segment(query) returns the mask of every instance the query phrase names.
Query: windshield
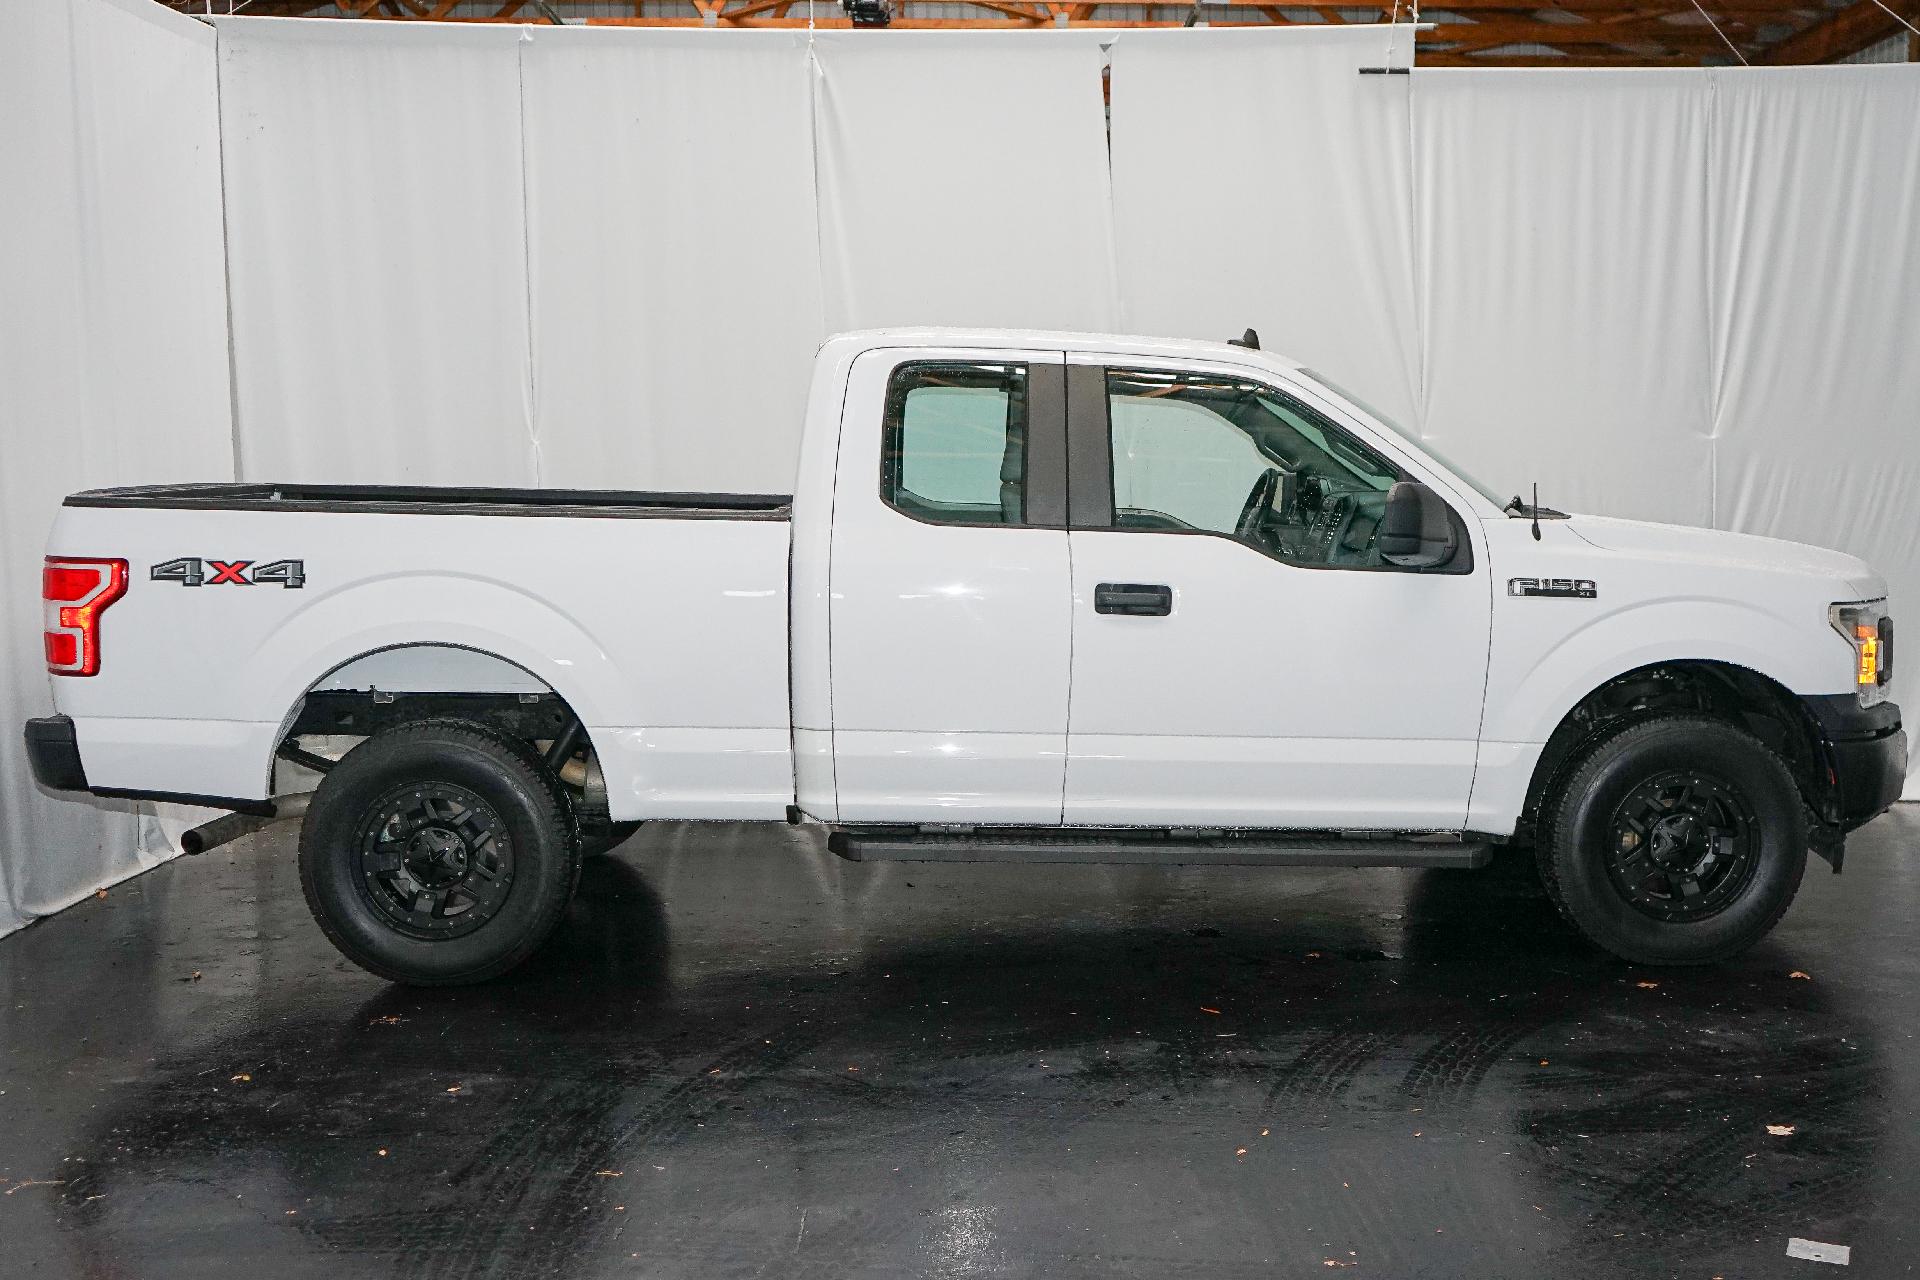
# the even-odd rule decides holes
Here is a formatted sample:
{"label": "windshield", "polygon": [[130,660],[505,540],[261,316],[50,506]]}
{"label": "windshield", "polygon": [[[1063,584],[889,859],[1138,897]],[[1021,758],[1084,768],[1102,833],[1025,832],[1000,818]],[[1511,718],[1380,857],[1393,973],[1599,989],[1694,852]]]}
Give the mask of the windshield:
{"label": "windshield", "polygon": [[1345,399],[1471,487],[1495,506],[1505,508],[1507,500],[1500,497],[1487,485],[1392,418],[1331,379],[1315,371],[1303,368],[1297,372]]}

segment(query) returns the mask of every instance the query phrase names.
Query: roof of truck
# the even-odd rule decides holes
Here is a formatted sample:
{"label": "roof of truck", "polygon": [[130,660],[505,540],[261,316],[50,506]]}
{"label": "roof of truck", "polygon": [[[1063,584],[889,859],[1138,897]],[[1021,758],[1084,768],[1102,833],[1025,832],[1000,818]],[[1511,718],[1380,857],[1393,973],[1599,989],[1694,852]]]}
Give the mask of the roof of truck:
{"label": "roof of truck", "polygon": [[862,349],[893,346],[978,347],[1077,351],[1176,358],[1201,358],[1247,364],[1263,364],[1288,369],[1301,368],[1299,361],[1271,351],[1252,349],[1223,340],[1204,340],[1064,331],[951,327],[904,327],[849,331],[834,335],[828,343],[842,343]]}

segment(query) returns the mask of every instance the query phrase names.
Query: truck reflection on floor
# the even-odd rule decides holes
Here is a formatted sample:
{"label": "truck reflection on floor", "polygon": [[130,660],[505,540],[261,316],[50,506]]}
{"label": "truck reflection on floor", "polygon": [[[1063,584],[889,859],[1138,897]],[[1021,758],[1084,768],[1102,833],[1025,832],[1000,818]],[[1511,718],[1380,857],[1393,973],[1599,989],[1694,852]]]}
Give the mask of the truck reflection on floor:
{"label": "truck reflection on floor", "polygon": [[[1772,1259],[1780,1238],[1854,1215],[1879,1162],[1885,1085],[1872,1040],[1823,985],[1782,981],[1765,955],[1748,974],[1636,971],[1580,945],[1519,866],[1480,872],[1313,872],[1288,880],[1224,869],[847,866],[782,827],[661,827],[586,867],[569,921],[536,960],[496,984],[434,993],[355,980],[314,993],[288,983],[223,1033],[181,1052],[159,1044],[152,1073],[94,1114],[59,1197],[65,1247],[86,1274],[153,1273],[144,1260],[219,1260],[197,1274],[539,1275],[930,1274],[981,1270],[1163,1275],[1176,1263],[1227,1276],[1300,1272],[1357,1257],[1396,1273],[1536,1275],[1548,1259],[1604,1276],[1686,1259]],[[293,891],[285,849],[263,848],[265,888]],[[1763,1125],[1788,1113],[1804,1126],[1792,1146],[1767,1147]],[[303,931],[272,942],[291,964],[327,945]],[[155,876],[199,876],[206,863],[173,865]]]}

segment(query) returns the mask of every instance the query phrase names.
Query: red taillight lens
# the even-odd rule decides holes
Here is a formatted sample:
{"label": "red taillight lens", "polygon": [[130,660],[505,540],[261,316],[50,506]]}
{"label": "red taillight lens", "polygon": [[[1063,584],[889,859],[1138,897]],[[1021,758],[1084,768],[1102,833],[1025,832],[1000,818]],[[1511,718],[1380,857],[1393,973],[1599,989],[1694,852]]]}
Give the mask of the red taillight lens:
{"label": "red taillight lens", "polygon": [[79,662],[79,646],[77,638],[71,634],[48,632],[43,635],[47,662],[51,670],[76,667]]}
{"label": "red taillight lens", "polygon": [[125,559],[98,559],[47,557],[43,573],[44,645],[49,673],[62,675],[93,676],[100,669],[100,615],[127,591],[128,565]]}

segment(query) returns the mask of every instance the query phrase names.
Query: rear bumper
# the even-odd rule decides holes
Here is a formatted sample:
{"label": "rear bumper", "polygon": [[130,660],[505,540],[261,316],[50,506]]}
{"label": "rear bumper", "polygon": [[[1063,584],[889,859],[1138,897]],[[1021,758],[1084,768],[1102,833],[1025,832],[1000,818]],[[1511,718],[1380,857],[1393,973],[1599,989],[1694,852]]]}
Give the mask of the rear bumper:
{"label": "rear bumper", "polygon": [[108,798],[139,799],[225,809],[257,814],[273,814],[274,806],[272,799],[239,798],[157,789],[128,789],[90,785],[82,760],[73,719],[64,715],[29,719],[24,725],[24,739],[32,775],[39,785],[57,792],[82,793]]}
{"label": "rear bumper", "polygon": [[25,745],[33,778],[42,786],[55,791],[83,792],[88,790],[88,783],[79,752],[73,721],[64,714],[48,717],[29,719],[24,728]]}
{"label": "rear bumper", "polygon": [[1851,831],[1889,809],[1899,799],[1904,788],[1908,759],[1907,744],[1898,706],[1888,701],[1863,709],[1851,694],[1804,698],[1821,735],[1833,781],[1834,819],[1843,831]]}

